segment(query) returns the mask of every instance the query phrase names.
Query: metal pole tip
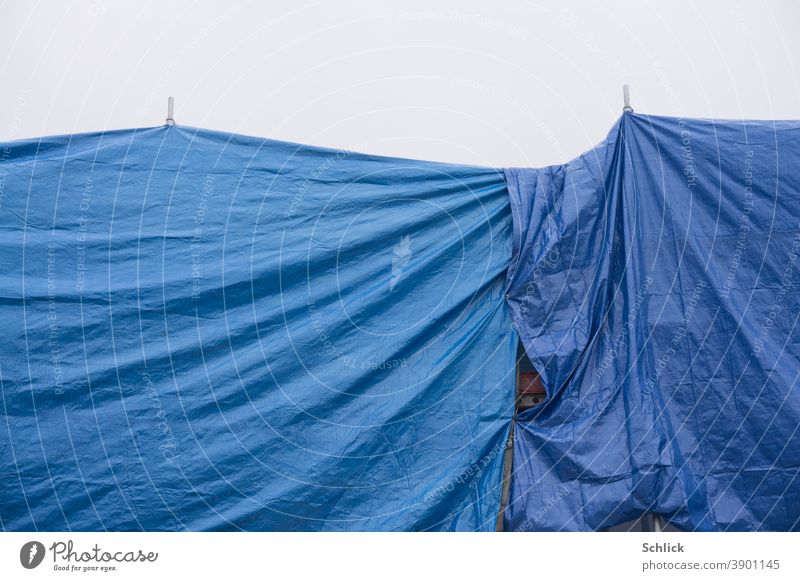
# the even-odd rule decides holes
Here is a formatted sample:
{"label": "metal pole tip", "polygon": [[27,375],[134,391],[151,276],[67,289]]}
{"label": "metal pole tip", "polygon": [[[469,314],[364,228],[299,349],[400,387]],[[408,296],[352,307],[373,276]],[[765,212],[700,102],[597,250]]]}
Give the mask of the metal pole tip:
{"label": "metal pole tip", "polygon": [[624,101],[623,112],[633,112],[633,108],[631,107],[630,102],[629,85],[625,84],[623,86],[623,97]]}
{"label": "metal pole tip", "polygon": [[168,97],[168,111],[166,121],[166,125],[172,126],[176,125],[173,117],[174,101],[173,97]]}

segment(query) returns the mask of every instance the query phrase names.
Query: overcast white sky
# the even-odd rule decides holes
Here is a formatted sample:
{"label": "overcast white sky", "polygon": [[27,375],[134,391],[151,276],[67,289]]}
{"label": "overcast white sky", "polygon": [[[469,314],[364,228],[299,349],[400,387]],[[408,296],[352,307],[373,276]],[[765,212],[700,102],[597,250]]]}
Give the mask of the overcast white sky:
{"label": "overcast white sky", "polygon": [[681,116],[729,118],[800,118],[800,3],[795,1],[673,2],[508,2],[422,1],[320,2],[92,1],[71,3],[54,1],[13,1],[0,4],[0,140],[55,134],[163,124],[169,94],[176,98],[176,121],[181,124],[388,155],[497,166],[539,166],[567,161],[601,140],[622,109],[621,84],[629,82],[636,112]]}

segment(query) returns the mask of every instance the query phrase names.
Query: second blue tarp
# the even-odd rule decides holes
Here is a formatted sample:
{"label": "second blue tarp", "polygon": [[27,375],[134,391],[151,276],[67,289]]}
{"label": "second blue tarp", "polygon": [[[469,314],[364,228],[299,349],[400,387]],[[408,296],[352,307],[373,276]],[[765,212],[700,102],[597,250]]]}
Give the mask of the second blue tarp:
{"label": "second blue tarp", "polygon": [[519,414],[515,428],[514,474],[505,522],[510,530],[591,530],[607,528],[650,512],[662,514],[683,530],[797,530],[800,526],[800,325],[800,271],[800,123],[692,120],[625,114],[602,145],[567,164],[541,169],[513,169],[506,172],[515,220],[514,255],[509,271],[510,303],[523,342],[546,387],[548,402]]}

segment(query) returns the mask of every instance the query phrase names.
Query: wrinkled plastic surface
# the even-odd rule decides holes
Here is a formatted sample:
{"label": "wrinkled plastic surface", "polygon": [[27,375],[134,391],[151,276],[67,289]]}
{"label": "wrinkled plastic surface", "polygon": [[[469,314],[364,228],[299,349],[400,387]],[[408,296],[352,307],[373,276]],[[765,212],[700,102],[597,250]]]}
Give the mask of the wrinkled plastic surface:
{"label": "wrinkled plastic surface", "polygon": [[510,302],[521,338],[546,387],[549,401],[518,415],[515,430],[514,474],[505,527],[515,530],[586,530],[606,528],[649,512],[661,513],[684,530],[797,530],[800,526],[800,393],[797,382],[800,371],[800,271],[800,122],[717,122],[625,114],[600,147],[563,166],[506,171],[515,222],[515,252],[509,272]]}
{"label": "wrinkled plastic surface", "polygon": [[180,127],[164,127],[18,141],[4,145],[0,243],[0,375],[2,390],[0,524],[7,530],[421,530],[493,530],[499,506],[502,452],[513,409],[515,335],[503,295],[511,248],[511,215],[502,171],[369,156]]}

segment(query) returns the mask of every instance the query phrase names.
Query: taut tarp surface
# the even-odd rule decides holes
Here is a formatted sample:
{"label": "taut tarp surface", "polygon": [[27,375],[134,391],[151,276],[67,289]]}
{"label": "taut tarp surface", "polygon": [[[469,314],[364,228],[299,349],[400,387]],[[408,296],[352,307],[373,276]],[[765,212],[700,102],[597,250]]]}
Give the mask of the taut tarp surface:
{"label": "taut tarp surface", "polygon": [[518,416],[515,431],[514,475],[505,525],[514,530],[580,530],[605,528],[649,512],[662,513],[683,530],[797,530],[800,526],[800,393],[797,382],[800,371],[800,272],[800,122],[717,122],[625,114],[600,146],[568,164],[541,169],[508,170],[507,178],[515,221],[515,254],[509,271],[510,303],[523,342],[548,391],[549,401]]}
{"label": "taut tarp surface", "polygon": [[165,127],[4,143],[0,221],[0,373],[3,421],[0,425],[0,524],[4,529],[93,530],[332,530],[493,530],[499,504],[502,452],[513,409],[515,335],[503,294],[511,249],[511,214],[503,174],[496,170],[375,157],[179,127]]}

